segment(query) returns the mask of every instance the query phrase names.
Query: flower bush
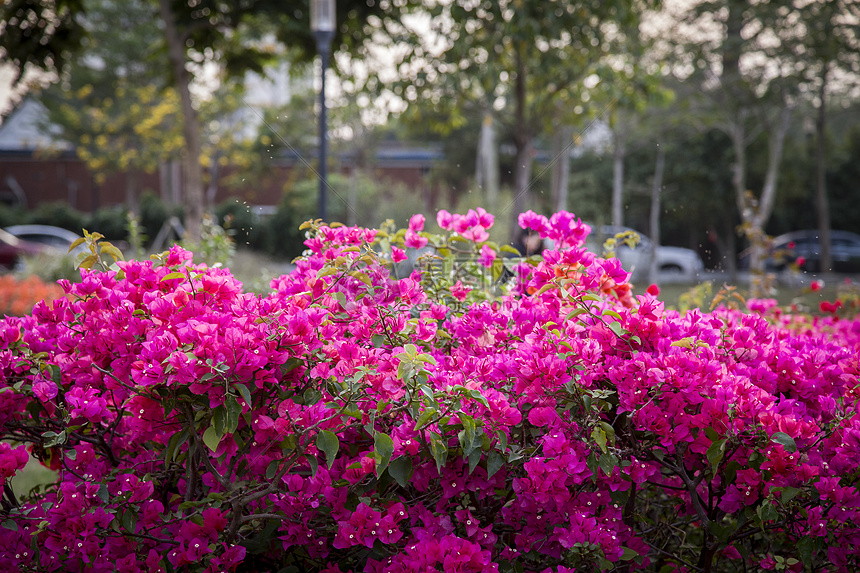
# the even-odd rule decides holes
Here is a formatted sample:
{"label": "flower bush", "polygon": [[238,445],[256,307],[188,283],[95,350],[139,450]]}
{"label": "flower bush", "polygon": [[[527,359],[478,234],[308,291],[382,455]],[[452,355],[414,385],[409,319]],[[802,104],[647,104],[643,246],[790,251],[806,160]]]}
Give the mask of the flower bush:
{"label": "flower bush", "polygon": [[[555,242],[555,249],[505,268],[501,247],[487,240],[493,217],[482,210],[461,215],[439,212],[443,236],[423,231],[424,218],[412,218],[408,230],[390,231],[308,224],[307,250],[293,273],[273,280],[267,296],[247,294],[227,270],[192,264],[192,254],[177,247],[149,262],[117,262],[111,271],[84,270],[80,284],[62,283],[69,297],[36,305],[32,315],[0,322],[0,480],[10,476],[25,463],[23,448],[57,471],[57,482],[18,498],[5,483],[0,532],[0,569],[22,571],[243,571],[400,572],[745,571],[857,571],[860,566],[858,511],[860,322],[836,315],[811,317],[776,312],[772,304],[753,304],[754,310],[666,311],[654,291],[637,296],[617,260],[599,258],[583,247],[589,228],[569,213],[521,215],[520,224]],[[434,249],[409,277],[395,281],[388,271],[411,245]],[[88,236],[96,268],[99,249]]]}

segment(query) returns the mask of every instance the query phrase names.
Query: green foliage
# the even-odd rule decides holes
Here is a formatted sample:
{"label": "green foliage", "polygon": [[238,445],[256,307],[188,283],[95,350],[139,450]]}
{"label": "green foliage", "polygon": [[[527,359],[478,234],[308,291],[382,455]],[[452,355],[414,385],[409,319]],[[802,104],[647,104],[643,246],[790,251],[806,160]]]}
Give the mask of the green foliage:
{"label": "green foliage", "polygon": [[61,70],[70,58],[70,54],[81,47],[85,34],[82,24],[83,0],[63,0],[41,1],[11,0],[0,5],[0,20],[3,32],[0,36],[0,51],[4,52],[4,60],[8,59],[13,64],[16,75],[14,81],[20,80],[26,68],[34,67],[49,71]]}
{"label": "green foliage", "polygon": [[220,226],[210,213],[203,216],[199,241],[183,241],[181,246],[195,253],[196,261],[211,265],[227,265],[235,253],[235,246],[234,242],[225,229]]}
{"label": "green foliage", "polygon": [[37,277],[46,283],[54,283],[59,280],[63,279],[73,281],[80,281],[80,275],[75,266],[74,257],[70,254],[60,253],[59,255],[51,254],[41,254],[33,256],[28,256],[23,258],[23,267],[19,274],[22,276],[28,276],[32,275]]}
{"label": "green foliage", "polygon": [[230,235],[237,246],[243,248],[248,248],[259,251],[265,251],[271,240],[273,226],[263,220],[251,210],[251,206],[246,202],[238,199],[229,199],[216,206],[214,212],[216,219],[220,224]]}
{"label": "green foliage", "polygon": [[130,211],[126,214],[126,230],[128,238],[130,259],[140,259],[144,253],[144,244],[147,238],[143,233],[139,217],[134,213]]}
{"label": "green foliage", "polygon": [[151,192],[144,192],[139,201],[138,206],[140,223],[144,235],[150,238],[150,240],[154,239],[165,223],[171,216],[180,214],[181,210],[178,208],[171,209],[166,206],[157,195]]}
{"label": "green foliage", "polygon": [[[82,227],[95,229],[109,239],[117,241],[128,241],[128,230],[127,223],[128,213],[125,209],[119,208],[102,208],[91,215],[87,224]],[[80,235],[80,228],[75,231]]]}
{"label": "green foliage", "polygon": [[60,202],[54,202],[50,203],[44,203],[40,205],[30,213],[26,222],[30,224],[36,224],[49,225],[63,228],[71,231],[80,234],[82,228],[86,226],[89,222],[87,215],[70,207],[66,203]]}
{"label": "green foliage", "polygon": [[[354,177],[332,174],[328,179],[329,215],[332,221],[347,222],[353,217],[357,225],[365,227],[380,226],[386,219],[392,219],[399,225],[405,225],[411,215],[423,211],[423,204],[419,195],[399,184],[392,184],[360,174]],[[270,231],[266,235],[268,254],[293,258],[304,249],[303,243],[305,239],[304,231],[298,230],[301,223],[316,218],[319,187],[317,179],[306,179],[297,183],[285,192],[276,212],[266,223]],[[356,200],[354,205],[350,205],[353,194]]]}

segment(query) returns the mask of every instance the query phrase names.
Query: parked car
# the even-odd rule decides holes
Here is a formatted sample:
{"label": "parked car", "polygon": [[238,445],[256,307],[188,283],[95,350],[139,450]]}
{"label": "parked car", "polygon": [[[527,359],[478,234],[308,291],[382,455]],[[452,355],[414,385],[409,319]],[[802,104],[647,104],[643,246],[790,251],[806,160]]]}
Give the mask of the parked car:
{"label": "parked car", "polygon": [[[587,249],[601,256],[605,240],[626,232],[635,232],[640,238],[634,249],[623,243],[614,250],[625,270],[632,273],[631,281],[638,282],[648,280],[650,258],[655,246],[653,241],[645,235],[627,227],[605,226],[592,226],[592,231],[586,242]],[[704,270],[703,261],[697,252],[686,248],[658,245],[656,249],[656,263],[658,274],[657,280],[664,282],[695,282]]]}
{"label": "parked car", "polygon": [[6,231],[0,230],[0,267],[9,270],[14,270],[20,268],[23,256],[31,256],[40,254],[45,251],[45,246],[24,240]]}
{"label": "parked car", "polygon": [[[5,228],[5,232],[15,236],[19,239],[49,247],[44,250],[52,250],[58,254],[64,255],[68,253],[70,247],[80,236],[73,232],[63,228],[47,225],[16,225]],[[86,250],[86,246],[80,245],[73,250],[73,256],[77,256],[77,254]]]}
{"label": "parked car", "polygon": [[[811,272],[821,272],[821,250],[818,229],[807,229],[788,233],[774,237],[765,265],[767,270],[779,271],[785,269],[788,264],[802,260],[802,269]],[[851,273],[860,272],[860,235],[852,232],[837,230],[831,230],[831,254],[833,265],[832,271]],[[747,249],[739,255],[739,267],[748,269],[750,264],[751,249]]]}

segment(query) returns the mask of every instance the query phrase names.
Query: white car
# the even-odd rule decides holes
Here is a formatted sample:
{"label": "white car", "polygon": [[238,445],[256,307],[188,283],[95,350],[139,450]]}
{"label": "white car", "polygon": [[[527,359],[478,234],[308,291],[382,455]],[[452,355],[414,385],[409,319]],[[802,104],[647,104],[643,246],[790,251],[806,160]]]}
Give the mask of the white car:
{"label": "white car", "polygon": [[[54,226],[33,224],[34,225],[17,225],[8,227],[3,230],[18,238],[29,242],[45,245],[54,250],[57,254],[66,255],[70,247],[80,236],[69,230]],[[73,250],[74,256],[87,250],[84,245],[80,245]]]}
{"label": "white car", "polygon": [[[615,253],[625,270],[632,273],[631,282],[640,283],[648,280],[650,258],[655,246],[650,238],[630,228],[605,225],[603,226],[592,226],[592,231],[586,242],[586,247],[595,254],[602,256],[604,252],[603,246],[605,241],[621,233],[634,232],[639,236],[639,241],[634,249],[622,243],[616,247]],[[697,282],[704,270],[703,261],[697,252],[686,248],[658,245],[656,249],[656,264],[658,275],[656,279],[659,283],[682,282]]]}

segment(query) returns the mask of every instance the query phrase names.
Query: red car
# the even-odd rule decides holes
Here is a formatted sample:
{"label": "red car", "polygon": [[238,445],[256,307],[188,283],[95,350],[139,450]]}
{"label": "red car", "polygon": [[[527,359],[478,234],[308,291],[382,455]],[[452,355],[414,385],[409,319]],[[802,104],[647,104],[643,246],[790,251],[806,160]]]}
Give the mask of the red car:
{"label": "red car", "polygon": [[22,263],[21,257],[37,255],[45,252],[46,248],[42,245],[30,242],[20,239],[4,230],[0,230],[0,268],[8,270],[14,270],[19,267]]}

